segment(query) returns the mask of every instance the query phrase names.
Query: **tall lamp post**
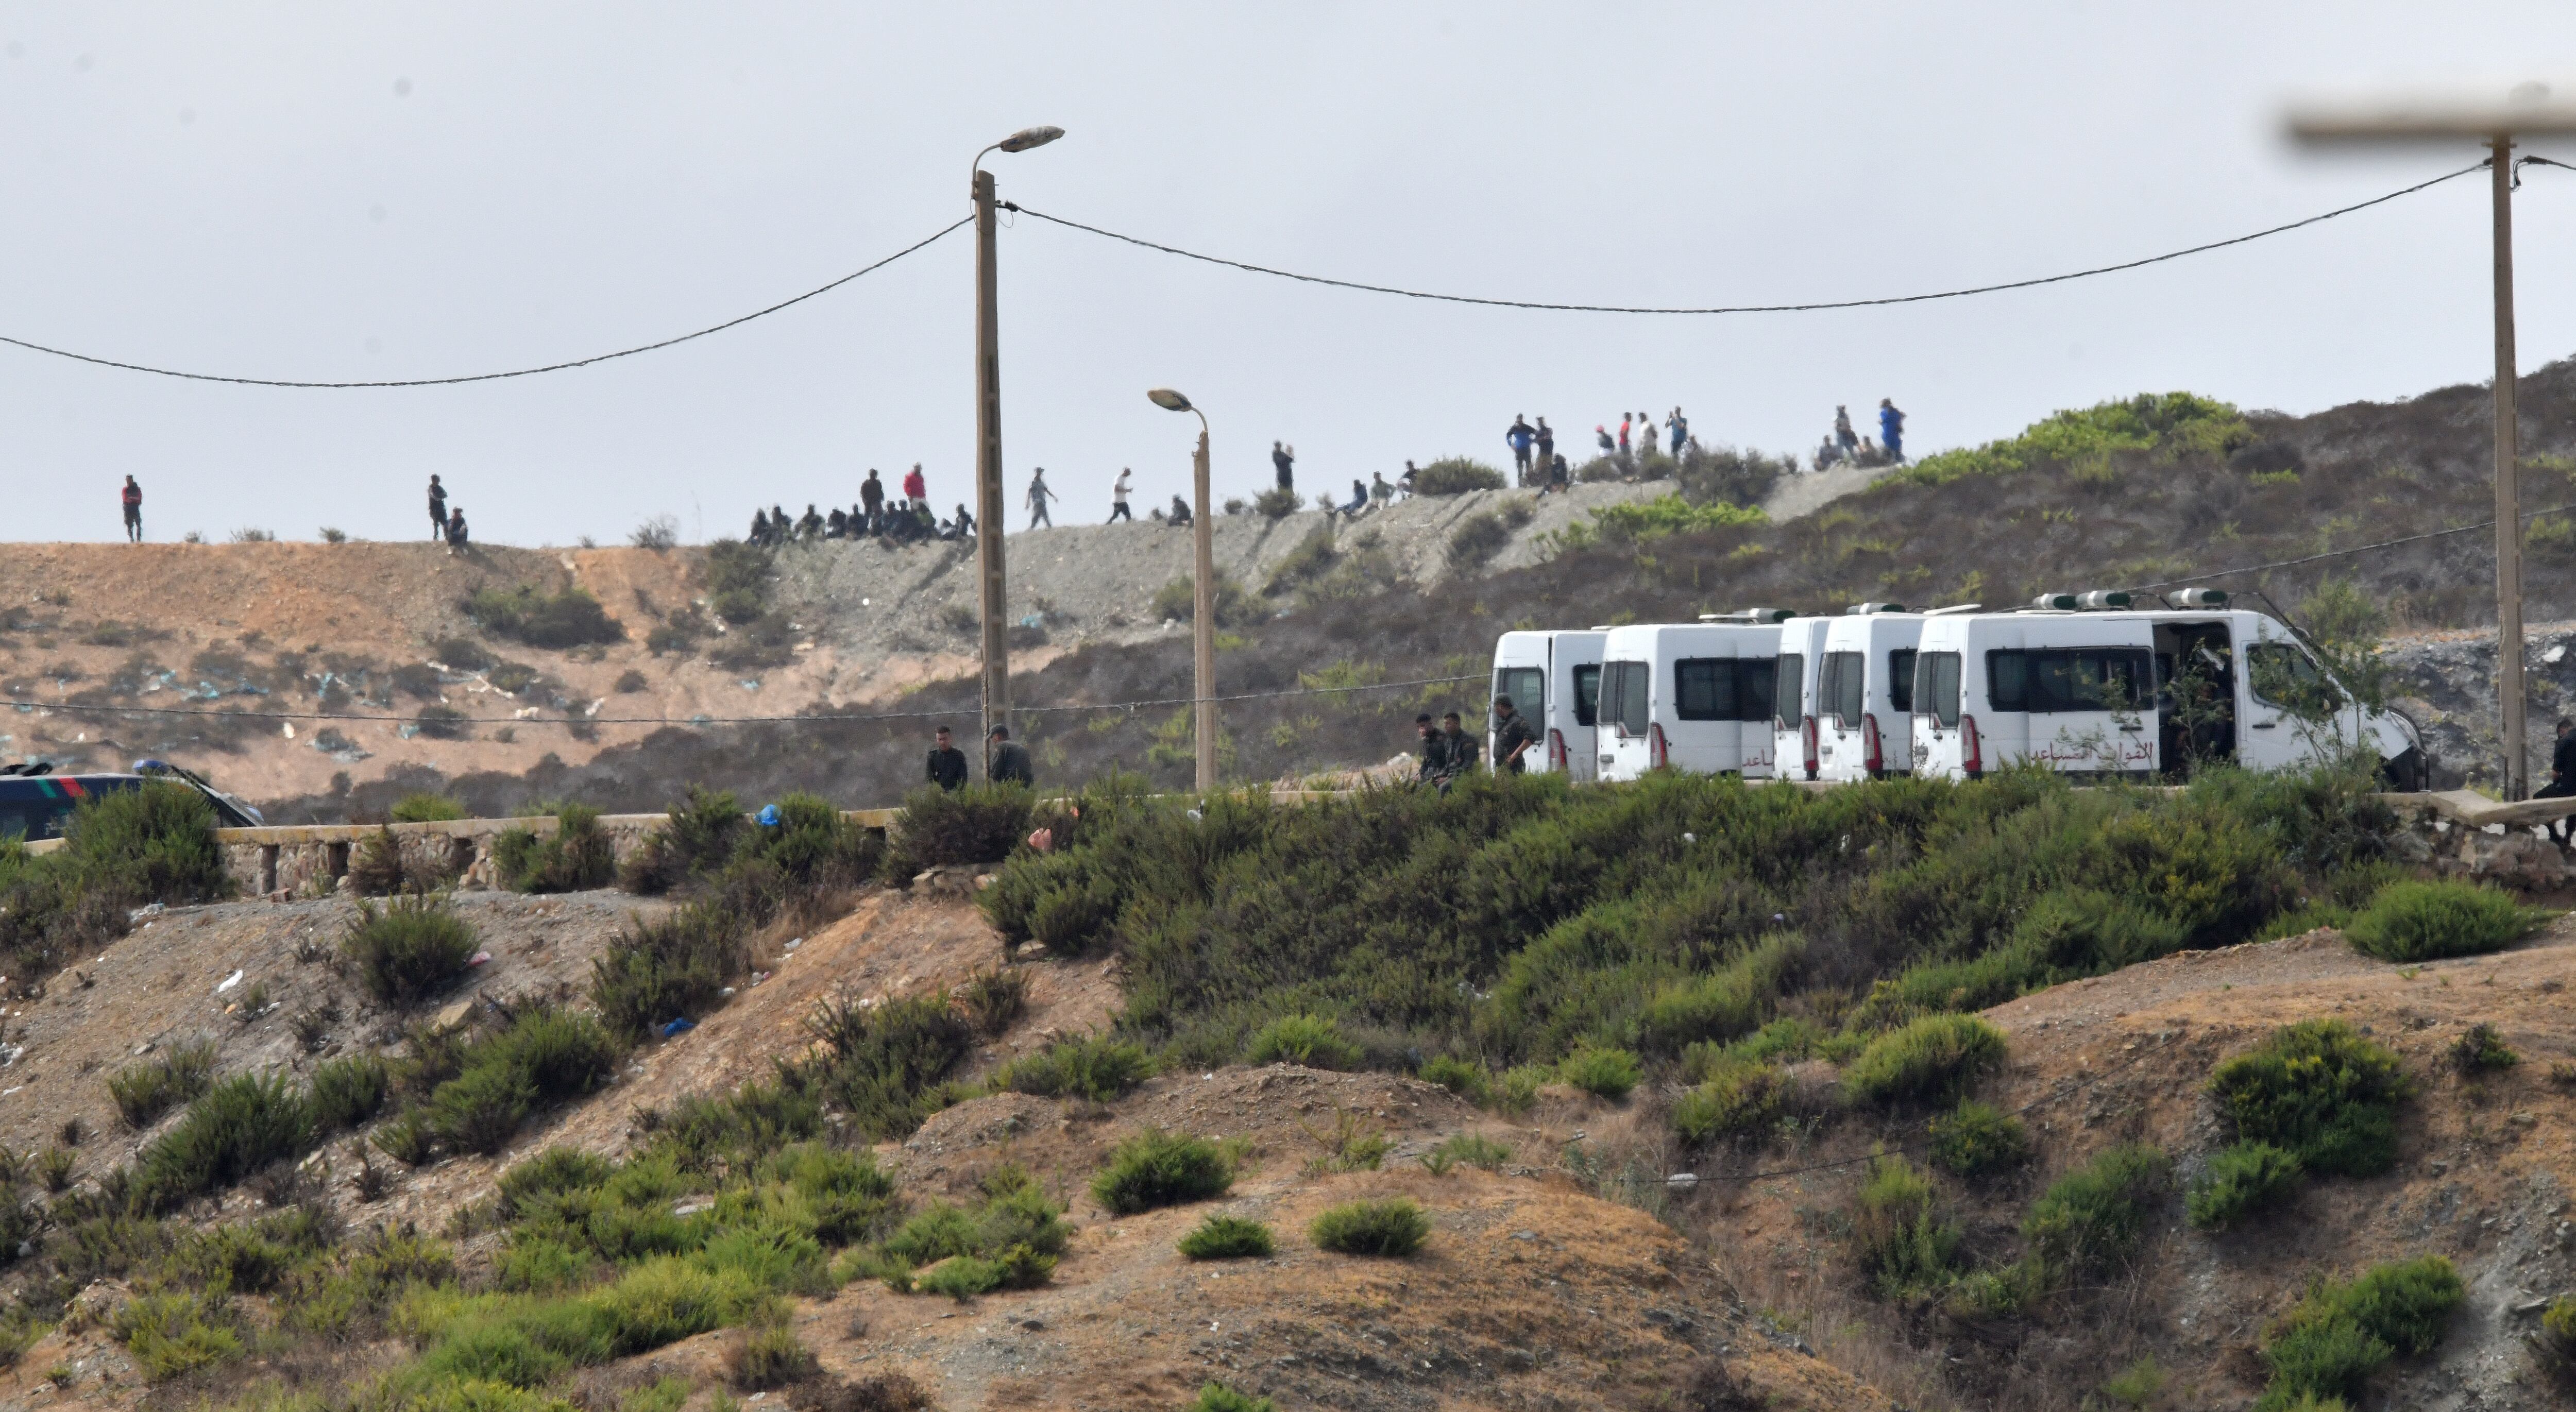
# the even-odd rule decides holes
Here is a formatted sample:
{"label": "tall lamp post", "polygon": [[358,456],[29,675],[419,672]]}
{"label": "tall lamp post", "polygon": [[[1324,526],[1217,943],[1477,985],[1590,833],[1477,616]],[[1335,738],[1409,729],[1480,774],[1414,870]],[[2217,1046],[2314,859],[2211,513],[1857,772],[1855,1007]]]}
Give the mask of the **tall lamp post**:
{"label": "tall lamp post", "polygon": [[1023,129],[980,151],[970,165],[971,191],[976,227],[976,457],[979,579],[981,591],[982,678],[982,723],[988,770],[991,730],[1009,724],[1009,702],[1003,474],[998,363],[996,204],[994,176],[979,167],[982,157],[996,150],[1012,154],[1042,146],[1064,136],[1061,127],[1040,126]]}
{"label": "tall lamp post", "polygon": [[1194,604],[1193,615],[1196,772],[1198,790],[1204,794],[1217,788],[1216,751],[1216,704],[1214,700],[1215,602],[1210,503],[1210,442],[1206,419],[1184,394],[1170,388],[1157,388],[1146,394],[1154,404],[1167,410],[1198,414],[1202,429],[1196,445],[1193,468],[1194,496]]}
{"label": "tall lamp post", "polygon": [[2576,86],[2526,82],[2515,85],[2398,91],[2319,98],[2292,105],[2289,130],[2301,144],[2341,146],[2479,142],[2489,149],[2492,218],[2494,486],[2499,626],[2497,681],[2504,766],[2501,788],[2508,803],[2528,796],[2516,394],[2517,377],[2512,281],[2511,154],[2515,138],[2576,134]]}

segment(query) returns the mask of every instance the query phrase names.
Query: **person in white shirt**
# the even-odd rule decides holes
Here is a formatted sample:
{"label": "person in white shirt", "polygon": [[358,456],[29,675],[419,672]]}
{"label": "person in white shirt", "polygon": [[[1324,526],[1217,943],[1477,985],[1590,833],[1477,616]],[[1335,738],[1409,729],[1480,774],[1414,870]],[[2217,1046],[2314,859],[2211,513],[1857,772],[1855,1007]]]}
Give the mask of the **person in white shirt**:
{"label": "person in white shirt", "polygon": [[1123,467],[1113,484],[1113,506],[1108,523],[1123,519],[1133,522],[1129,501],[1132,478],[1132,470]]}

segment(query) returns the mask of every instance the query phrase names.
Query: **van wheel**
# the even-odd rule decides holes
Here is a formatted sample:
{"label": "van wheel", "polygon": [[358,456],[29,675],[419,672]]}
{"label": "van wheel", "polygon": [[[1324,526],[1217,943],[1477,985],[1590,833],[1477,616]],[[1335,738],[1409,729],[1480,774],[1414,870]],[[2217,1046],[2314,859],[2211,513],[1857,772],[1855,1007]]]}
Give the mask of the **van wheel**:
{"label": "van wheel", "polygon": [[2421,748],[2411,746],[2398,756],[2383,760],[2379,772],[2380,783],[2386,791],[2409,793],[2425,791],[2429,782],[2429,766]]}

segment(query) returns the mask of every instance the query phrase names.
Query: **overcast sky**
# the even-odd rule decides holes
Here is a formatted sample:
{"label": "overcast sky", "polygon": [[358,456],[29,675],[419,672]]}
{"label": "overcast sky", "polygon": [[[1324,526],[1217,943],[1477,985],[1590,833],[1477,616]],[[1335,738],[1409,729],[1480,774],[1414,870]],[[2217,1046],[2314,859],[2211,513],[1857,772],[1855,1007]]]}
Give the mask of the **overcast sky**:
{"label": "overcast sky", "polygon": [[[2576,7],[2556,3],[1406,5],[434,5],[0,5],[0,334],[177,369],[304,380],[446,376],[573,358],[679,333],[775,302],[895,251],[963,215],[975,149],[1029,123],[1069,129],[1054,147],[990,160],[1006,200],[1171,243],[1349,279],[1546,302],[1737,303],[1864,297],[2019,278],[2153,253],[2319,212],[2476,160],[2473,149],[2320,159],[2277,136],[2282,97],[2319,83],[2576,69]],[[1916,453],[2005,435],[2054,408],[2176,387],[2294,411],[2484,379],[2490,365],[2486,191],[2467,178],[2386,207],[2247,247],[2073,285],[1891,310],[1677,319],[1481,310],[1315,288],[1187,264],[1022,218],[1000,234],[1005,448],[1014,504],[1031,465],[1047,466],[1065,522],[1100,518],[1117,468],[1135,467],[1142,508],[1185,486],[1193,421],[1149,406],[1149,385],[1185,388],[1212,419],[1220,495],[1264,484],[1272,438],[1293,442],[1308,492],[1449,453],[1503,458],[1502,429],[1520,411],[1573,430],[1680,403],[1704,440],[1788,451],[1892,395]],[[152,538],[262,526],[285,537],[425,535],[422,484],[440,472],[486,541],[614,543],[648,515],[675,514],[689,539],[739,533],[756,504],[851,503],[864,470],[924,464],[940,507],[969,495],[972,245],[966,232],[788,312],[678,348],[581,370],[471,387],[309,392],[182,382],[0,348],[0,538],[115,539],[120,476],[143,481]],[[2535,171],[2519,199],[2521,360],[2527,371],[2576,347],[2576,173]]]}

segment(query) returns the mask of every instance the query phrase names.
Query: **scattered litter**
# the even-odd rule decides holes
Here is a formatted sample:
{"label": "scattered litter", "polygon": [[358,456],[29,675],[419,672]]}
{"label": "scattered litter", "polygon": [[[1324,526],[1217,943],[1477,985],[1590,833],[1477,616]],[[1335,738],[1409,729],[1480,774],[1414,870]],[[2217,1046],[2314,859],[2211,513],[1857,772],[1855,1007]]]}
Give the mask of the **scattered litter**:
{"label": "scattered litter", "polygon": [[1041,854],[1051,853],[1054,841],[1053,828],[1043,827],[1032,832],[1027,839],[1028,845],[1035,851]]}
{"label": "scattered litter", "polygon": [[686,1201],[673,1207],[673,1216],[683,1218],[713,1209],[715,1202],[706,1198],[692,1201]]}
{"label": "scattered litter", "polygon": [[228,992],[243,980],[246,971],[237,969],[214,987],[214,993],[221,994]]}
{"label": "scattered litter", "polygon": [[488,951],[479,951],[470,958],[467,964],[469,968],[482,966],[492,961],[492,954]]}
{"label": "scattered litter", "polygon": [[736,988],[731,986],[721,987],[719,994],[720,998],[731,998],[737,993]]}
{"label": "scattered litter", "polygon": [[1696,833],[1687,831],[1682,834],[1683,841],[1687,844],[1696,844]]}
{"label": "scattered litter", "polygon": [[695,1022],[682,1015],[660,1026],[660,1033],[663,1038],[669,1039],[695,1028]]}
{"label": "scattered litter", "polygon": [[784,949],[791,952],[795,951],[801,946],[802,938],[793,938],[784,944]]}
{"label": "scattered litter", "polygon": [[146,1041],[135,1048],[133,1052],[137,1056],[147,1055],[156,1047],[156,1041]]}
{"label": "scattered litter", "polygon": [[1666,1180],[1668,1187],[1686,1190],[1695,1187],[1699,1179],[1693,1172],[1672,1173]]}

